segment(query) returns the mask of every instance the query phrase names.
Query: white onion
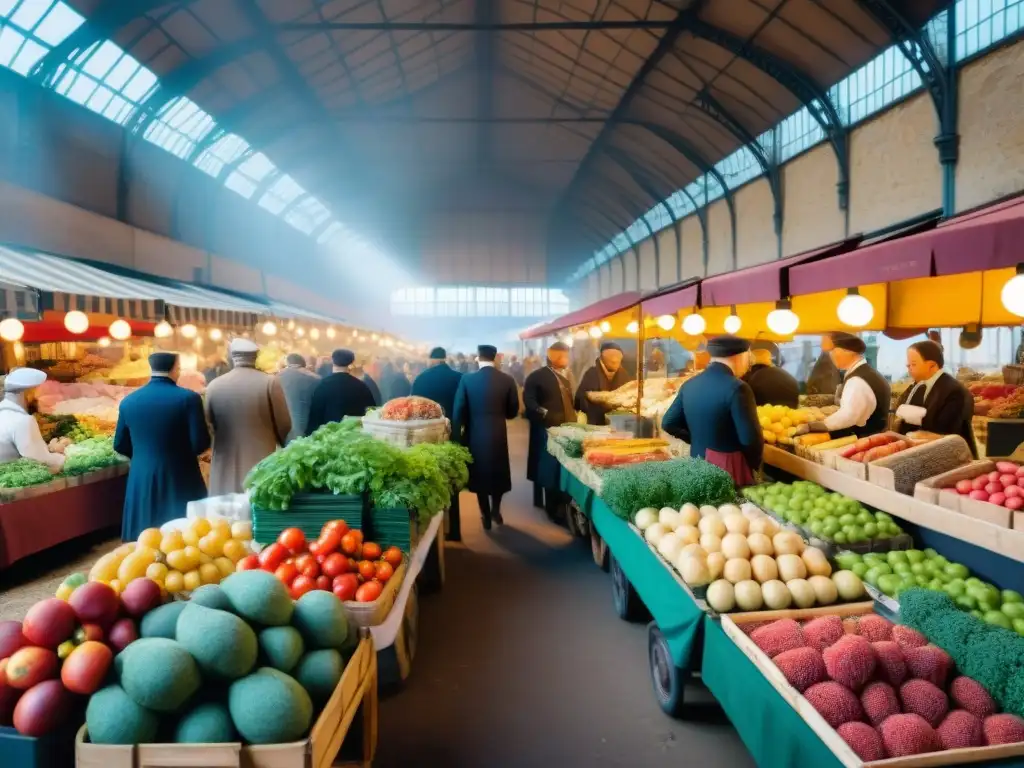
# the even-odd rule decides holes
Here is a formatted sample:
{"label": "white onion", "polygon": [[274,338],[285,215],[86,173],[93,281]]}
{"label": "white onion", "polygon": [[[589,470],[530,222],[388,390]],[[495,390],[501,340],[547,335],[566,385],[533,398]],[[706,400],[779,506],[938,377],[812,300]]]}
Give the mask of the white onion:
{"label": "white onion", "polygon": [[647,541],[652,545],[657,546],[661,538],[671,532],[668,527],[660,523],[654,523],[645,529],[644,534]]}
{"label": "white onion", "polygon": [[864,587],[862,581],[853,571],[842,570],[832,574],[831,578],[837,589],[839,597],[846,601],[851,601],[859,599],[863,597],[865,593]]}
{"label": "white onion", "polygon": [[692,556],[684,559],[681,564],[680,573],[684,581],[691,586],[703,586],[708,584],[712,581],[709,569],[706,560],[697,556]]}
{"label": "white onion", "polygon": [[680,524],[696,526],[699,524],[701,517],[698,507],[692,504],[684,504],[679,513]]}
{"label": "white onion", "polygon": [[676,536],[670,533],[661,537],[657,545],[658,552],[670,562],[674,562],[685,544]]}
{"label": "white onion", "polygon": [[761,609],[763,605],[763,600],[761,587],[756,581],[750,580],[746,580],[738,583],[734,586],[734,594],[737,607],[742,611],[756,611]]}
{"label": "white onion", "polygon": [[735,596],[733,584],[723,579],[712,582],[707,591],[707,602],[714,610],[720,613],[726,613],[733,610],[735,606]]}
{"label": "white onion", "polygon": [[658,521],[659,511],[653,508],[642,508],[635,514],[635,524],[641,531],[645,531],[649,527]]}
{"label": "white onion", "polygon": [[771,610],[779,610],[788,608],[792,601],[792,596],[784,583],[778,580],[772,580],[761,585],[762,595],[766,606]]}
{"label": "white onion", "polygon": [[792,597],[794,604],[799,608],[809,608],[815,605],[816,599],[816,592],[806,579],[799,578],[787,581],[786,586]]}
{"label": "white onion", "polygon": [[679,514],[675,509],[667,507],[663,507],[659,512],[657,521],[673,529],[680,525]]}
{"label": "white onion", "polygon": [[724,504],[718,508],[718,513],[724,518],[732,514],[741,514],[741,508],[731,503],[729,504]]}

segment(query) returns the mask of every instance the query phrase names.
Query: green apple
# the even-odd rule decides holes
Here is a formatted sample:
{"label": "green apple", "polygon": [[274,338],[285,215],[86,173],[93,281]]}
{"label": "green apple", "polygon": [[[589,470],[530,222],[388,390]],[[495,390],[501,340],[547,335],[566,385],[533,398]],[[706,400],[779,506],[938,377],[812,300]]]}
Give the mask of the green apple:
{"label": "green apple", "polygon": [[1002,603],[1024,603],[1024,597],[1018,592],[1008,589],[1006,589],[1001,592]]}
{"label": "green apple", "polygon": [[890,564],[894,564],[898,562],[906,563],[908,560],[906,553],[902,551],[894,550],[887,553],[886,558]]}
{"label": "green apple", "polygon": [[914,562],[909,565],[910,572],[916,575],[923,575],[927,573],[924,564],[920,562]]}
{"label": "green apple", "polygon": [[897,561],[892,564],[893,572],[901,575],[912,574],[911,567],[908,562],[902,561]]}
{"label": "green apple", "polygon": [[854,563],[861,562],[862,558],[858,554],[850,552],[842,552],[835,557],[837,563],[844,569],[851,569]]}
{"label": "green apple", "polygon": [[925,559],[925,555],[922,551],[914,549],[904,551],[909,562],[913,564],[918,563],[923,563]]}
{"label": "green apple", "polygon": [[868,570],[868,564],[862,561],[850,566],[846,569],[850,570],[863,580],[865,580],[865,576]]}
{"label": "green apple", "polygon": [[955,604],[963,610],[968,611],[972,611],[977,609],[977,601],[971,594],[967,593],[954,599]]}
{"label": "green apple", "polygon": [[893,574],[883,574],[878,577],[878,581],[876,585],[884,594],[891,596],[895,596],[901,587],[901,582],[899,577]]}
{"label": "green apple", "polygon": [[937,579],[933,579],[927,583],[927,588],[938,592],[944,591],[944,583]]}
{"label": "green apple", "polygon": [[983,620],[990,625],[999,626],[1009,630],[1013,628],[1011,620],[1003,612],[996,610],[990,610],[988,611],[984,611]]}
{"label": "green apple", "polygon": [[964,583],[958,580],[959,581],[951,581],[945,584],[944,591],[954,600],[962,596],[966,593],[966,589]]}
{"label": "green apple", "polygon": [[1024,636],[1024,619],[1018,619],[1012,619],[1012,624],[1013,628],[1019,635]]}
{"label": "green apple", "polygon": [[911,575],[917,586],[924,588],[928,588],[930,583],[928,577],[922,574],[916,575]]}
{"label": "green apple", "polygon": [[832,541],[833,541],[837,544],[844,544],[848,543],[848,538],[846,533],[841,530],[837,530],[831,537]]}
{"label": "green apple", "polygon": [[951,563],[944,567],[944,570],[946,574],[954,578],[968,579],[970,573],[967,567],[959,563]]}
{"label": "green apple", "polygon": [[879,538],[879,530],[877,525],[873,522],[864,523],[863,530],[865,535],[869,540],[873,540]]}
{"label": "green apple", "polygon": [[1024,619],[1024,603],[1014,602],[1006,602],[1004,601],[1001,607],[1001,611],[1012,620],[1013,619]]}

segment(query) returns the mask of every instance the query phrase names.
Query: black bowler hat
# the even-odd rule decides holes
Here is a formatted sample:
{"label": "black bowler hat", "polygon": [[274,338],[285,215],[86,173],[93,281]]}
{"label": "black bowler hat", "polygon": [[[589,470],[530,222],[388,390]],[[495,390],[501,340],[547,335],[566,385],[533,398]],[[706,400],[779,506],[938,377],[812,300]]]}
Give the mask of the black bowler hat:
{"label": "black bowler hat", "polygon": [[844,332],[833,332],[831,336],[835,347],[858,354],[863,354],[866,350],[866,344],[862,339],[855,335]]}
{"label": "black bowler hat", "polygon": [[750,343],[748,340],[729,335],[724,335],[710,339],[707,344],[707,351],[712,357],[719,358],[731,357],[749,351],[750,347]]}
{"label": "black bowler hat", "polygon": [[442,347],[436,347],[431,350],[429,355],[429,359],[434,360],[445,360],[447,356],[446,350]]}

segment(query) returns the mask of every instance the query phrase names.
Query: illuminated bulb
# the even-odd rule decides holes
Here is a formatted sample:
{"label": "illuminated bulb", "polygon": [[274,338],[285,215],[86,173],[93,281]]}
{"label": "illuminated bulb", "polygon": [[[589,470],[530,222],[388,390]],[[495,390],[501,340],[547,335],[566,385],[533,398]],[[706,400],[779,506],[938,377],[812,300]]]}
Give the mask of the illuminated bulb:
{"label": "illuminated bulb", "polygon": [[154,328],[154,336],[157,338],[165,338],[170,337],[173,333],[173,328],[170,323],[165,320],[157,324]]}
{"label": "illuminated bulb", "polygon": [[589,334],[591,338],[597,339],[603,336],[603,330],[598,326],[592,326],[589,330]]}
{"label": "illuminated bulb", "polygon": [[1024,317],[1024,264],[1017,264],[1016,275],[1006,282],[1001,291],[1001,300],[1005,309],[1015,315]]}
{"label": "illuminated bulb", "polygon": [[219,328],[214,328],[209,331],[209,338],[213,341],[220,341],[223,337],[223,333]]}
{"label": "illuminated bulb", "polygon": [[375,341],[379,340],[380,337],[379,336],[377,333],[373,333],[371,336],[371,340]]}
{"label": "illuminated bulb", "polygon": [[20,340],[24,334],[24,326],[22,322],[15,318],[7,318],[0,322],[0,336],[3,340],[12,342]]}
{"label": "illuminated bulb", "polygon": [[586,330],[581,328],[574,333],[573,336],[574,339],[582,340],[586,340],[588,338],[588,334]]}
{"label": "illuminated bulb", "polygon": [[730,315],[724,320],[724,328],[727,333],[732,334],[737,334],[743,324],[739,316],[737,315],[735,305],[730,308]]}
{"label": "illuminated bulb", "polygon": [[328,327],[326,330],[326,335],[328,339],[334,339],[336,336],[336,330],[332,327]]}
{"label": "illuminated bulb", "polygon": [[109,327],[108,332],[113,339],[121,341],[128,339],[132,333],[131,325],[123,319],[116,319]]}
{"label": "illuminated bulb", "polygon": [[874,315],[874,308],[870,301],[859,293],[858,288],[850,288],[848,294],[840,302],[837,309],[838,318],[843,324],[853,327],[864,327],[871,321]]}
{"label": "illuminated bulb", "polygon": [[777,335],[782,336],[789,336],[793,334],[799,326],[799,318],[791,309],[791,303],[787,300],[776,302],[776,308],[769,313],[766,319],[767,325],[770,330]]}
{"label": "illuminated bulb", "polygon": [[89,328],[89,321],[87,315],[83,312],[75,310],[67,313],[64,319],[64,326],[70,333],[77,334],[82,334]]}
{"label": "illuminated bulb", "polygon": [[312,328],[309,333],[311,339],[315,341],[315,340],[319,340],[320,336],[320,332],[318,328]]}
{"label": "illuminated bulb", "polygon": [[294,329],[296,325],[294,320],[293,319],[288,321],[287,325],[287,329],[290,331]]}
{"label": "illuminated bulb", "polygon": [[195,338],[193,341],[193,347],[197,350],[201,350],[203,346],[203,341],[199,338]]}
{"label": "illuminated bulb", "polygon": [[675,316],[666,314],[658,317],[656,321],[658,326],[664,330],[669,331],[673,329],[676,323],[676,319]]}
{"label": "illuminated bulb", "polygon": [[301,327],[297,327],[295,332],[297,336],[301,338],[305,335],[305,329]]}
{"label": "illuminated bulb", "polygon": [[180,328],[180,332],[183,338],[190,339],[196,338],[197,334],[197,327],[193,324],[189,323],[184,325]]}
{"label": "illuminated bulb", "polygon": [[627,332],[631,334],[637,334],[639,330],[639,323],[635,320],[629,322],[626,327]]}
{"label": "illuminated bulb", "polygon": [[103,348],[109,347],[111,344],[111,339],[105,336],[98,339],[98,345]]}
{"label": "illuminated bulb", "polygon": [[277,328],[276,324],[271,321],[266,321],[262,327],[262,331],[265,335],[270,336],[274,336],[277,332]]}
{"label": "illuminated bulb", "polygon": [[608,333],[611,329],[611,325],[609,321],[602,321],[599,326],[601,331],[604,333]]}
{"label": "illuminated bulb", "polygon": [[683,331],[689,335],[694,336],[702,335],[706,327],[706,322],[703,317],[699,314],[694,313],[685,317],[682,324]]}

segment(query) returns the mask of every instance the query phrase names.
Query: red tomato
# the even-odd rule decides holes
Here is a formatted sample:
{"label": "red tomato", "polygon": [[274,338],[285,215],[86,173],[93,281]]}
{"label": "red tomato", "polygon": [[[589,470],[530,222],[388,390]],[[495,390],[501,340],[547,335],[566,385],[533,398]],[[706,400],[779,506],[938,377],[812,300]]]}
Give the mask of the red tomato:
{"label": "red tomato", "polygon": [[356,600],[359,602],[372,602],[379,598],[383,589],[383,585],[375,581],[368,581],[359,587],[356,593]]}
{"label": "red tomato", "polygon": [[309,554],[304,554],[296,558],[295,565],[300,573],[314,579],[320,575],[320,567],[315,558]]}
{"label": "red tomato", "polygon": [[239,560],[236,565],[236,571],[240,571],[256,569],[260,568],[259,556],[253,554],[245,557]]}
{"label": "red tomato", "polygon": [[289,590],[291,596],[293,600],[299,599],[303,595],[316,588],[316,581],[308,576],[298,575],[292,583]]}
{"label": "red tomato", "polygon": [[322,570],[323,565],[327,559],[331,555],[321,552],[315,556],[316,562],[320,565]]}
{"label": "red tomato", "polygon": [[376,580],[382,583],[385,583],[393,576],[394,570],[388,561],[379,561],[375,563],[376,574],[375,575]]}
{"label": "red tomato", "polygon": [[332,582],[331,578],[325,575],[322,575],[316,578],[316,589],[321,590],[327,591],[331,591],[332,587]]}
{"label": "red tomato", "polygon": [[292,584],[297,577],[299,572],[295,565],[291,563],[282,563],[275,571],[275,577],[287,586]]}
{"label": "red tomato", "polygon": [[348,570],[348,561],[342,554],[335,552],[327,557],[322,566],[323,573],[332,579],[344,573]]}
{"label": "red tomato", "polygon": [[314,541],[309,543],[308,547],[308,551],[311,555],[318,556],[321,552],[321,546],[319,541]]}
{"label": "red tomato", "polygon": [[378,543],[369,542],[362,545],[362,559],[367,560],[376,560],[380,558],[382,554],[381,548]]}
{"label": "red tomato", "polygon": [[403,556],[401,551],[397,546],[392,546],[385,551],[382,556],[384,560],[390,564],[393,568],[397,568],[402,562]]}
{"label": "red tomato", "polygon": [[357,536],[357,531],[350,531],[342,537],[340,543],[341,551],[347,555],[352,556],[359,554],[361,546],[361,541]]}
{"label": "red tomato", "polygon": [[349,526],[345,520],[335,520],[329,522],[324,525],[321,531],[321,537],[322,539],[327,531],[333,531],[337,533],[340,540],[349,530]]}
{"label": "red tomato", "polygon": [[362,560],[358,564],[359,575],[365,580],[369,580],[374,578],[376,574],[374,563],[366,560]]}
{"label": "red tomato", "polygon": [[347,558],[347,568],[348,572],[358,574],[359,569],[357,561],[355,559],[350,557],[351,558]]}
{"label": "red tomato", "polygon": [[353,534],[361,546],[364,540],[364,535],[362,530],[358,529],[353,529],[348,532]]}
{"label": "red tomato", "polygon": [[333,581],[333,592],[340,600],[347,601],[353,600],[359,587],[359,583],[357,575],[353,573],[347,573],[336,577]]}
{"label": "red tomato", "polygon": [[259,562],[262,569],[269,571],[274,571],[283,561],[288,554],[287,549],[282,545],[278,543],[273,543],[262,551],[259,555]]}
{"label": "red tomato", "polygon": [[286,528],[280,535],[277,542],[283,545],[291,554],[295,555],[305,551],[306,547],[306,541],[304,533],[298,528]]}

